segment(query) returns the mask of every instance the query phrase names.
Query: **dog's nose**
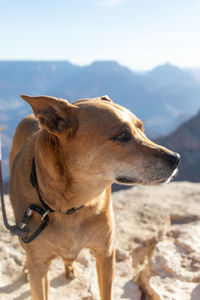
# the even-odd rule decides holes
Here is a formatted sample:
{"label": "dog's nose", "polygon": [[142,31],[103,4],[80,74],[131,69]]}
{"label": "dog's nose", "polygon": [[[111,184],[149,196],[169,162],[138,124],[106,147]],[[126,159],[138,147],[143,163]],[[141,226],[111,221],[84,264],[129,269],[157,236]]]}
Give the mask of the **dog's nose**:
{"label": "dog's nose", "polygon": [[173,152],[169,155],[168,156],[168,161],[175,167],[177,167],[180,161],[180,155],[178,153],[174,152]]}

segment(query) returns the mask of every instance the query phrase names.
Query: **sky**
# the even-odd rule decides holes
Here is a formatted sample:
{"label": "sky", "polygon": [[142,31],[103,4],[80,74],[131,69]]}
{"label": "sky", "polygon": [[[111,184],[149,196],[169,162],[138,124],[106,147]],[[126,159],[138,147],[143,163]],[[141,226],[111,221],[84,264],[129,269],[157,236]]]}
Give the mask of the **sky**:
{"label": "sky", "polygon": [[167,62],[182,67],[195,67],[200,66],[200,0],[194,0],[70,0],[0,0],[0,60],[64,60],[80,65],[86,65],[98,60],[114,60],[134,70],[148,70]]}

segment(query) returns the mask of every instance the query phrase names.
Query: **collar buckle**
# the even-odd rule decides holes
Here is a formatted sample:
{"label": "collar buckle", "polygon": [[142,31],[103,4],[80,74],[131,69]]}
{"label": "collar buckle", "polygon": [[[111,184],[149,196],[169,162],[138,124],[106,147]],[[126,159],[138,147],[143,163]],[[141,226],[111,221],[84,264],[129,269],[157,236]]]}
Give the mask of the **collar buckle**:
{"label": "collar buckle", "polygon": [[49,210],[46,210],[43,214],[41,218],[41,220],[44,220],[47,215],[49,214]]}

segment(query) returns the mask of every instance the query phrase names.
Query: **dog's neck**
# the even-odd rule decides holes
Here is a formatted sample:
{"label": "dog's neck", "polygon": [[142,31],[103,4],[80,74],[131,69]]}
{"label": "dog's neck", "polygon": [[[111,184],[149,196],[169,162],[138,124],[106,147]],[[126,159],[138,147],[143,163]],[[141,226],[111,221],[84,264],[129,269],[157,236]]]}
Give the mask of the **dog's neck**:
{"label": "dog's neck", "polygon": [[[58,140],[43,131],[40,134],[36,140],[34,151],[34,155],[36,164],[37,175],[39,188],[42,196],[49,206],[58,211],[65,211],[73,207],[78,207],[82,205],[90,205],[94,204],[94,198],[97,200],[104,198],[105,192],[111,183],[105,180],[98,181],[92,181],[86,177],[74,176],[70,163],[67,163],[67,154],[63,154],[61,149],[58,144]],[[43,151],[37,151],[42,148],[37,146],[41,141],[46,144]],[[73,153],[69,154],[73,156]]]}

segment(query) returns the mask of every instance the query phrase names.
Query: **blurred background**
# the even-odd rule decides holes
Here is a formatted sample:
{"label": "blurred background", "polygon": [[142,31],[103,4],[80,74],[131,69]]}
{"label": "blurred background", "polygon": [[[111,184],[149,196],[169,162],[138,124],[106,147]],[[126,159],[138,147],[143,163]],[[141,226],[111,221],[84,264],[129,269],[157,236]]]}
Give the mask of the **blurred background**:
{"label": "blurred background", "polygon": [[80,98],[100,96],[107,94],[116,102],[128,108],[135,114],[144,121],[146,134],[157,142],[180,153],[182,157],[179,173],[175,180],[200,181],[200,30],[200,0],[170,0],[166,1],[154,0],[79,0],[75,1],[61,0],[0,0],[0,124],[3,128],[2,134],[4,177],[5,183],[9,181],[8,159],[13,134],[17,124],[26,114],[31,113],[29,106],[18,96],[22,94],[36,95],[43,94],[64,98],[72,102]]}

